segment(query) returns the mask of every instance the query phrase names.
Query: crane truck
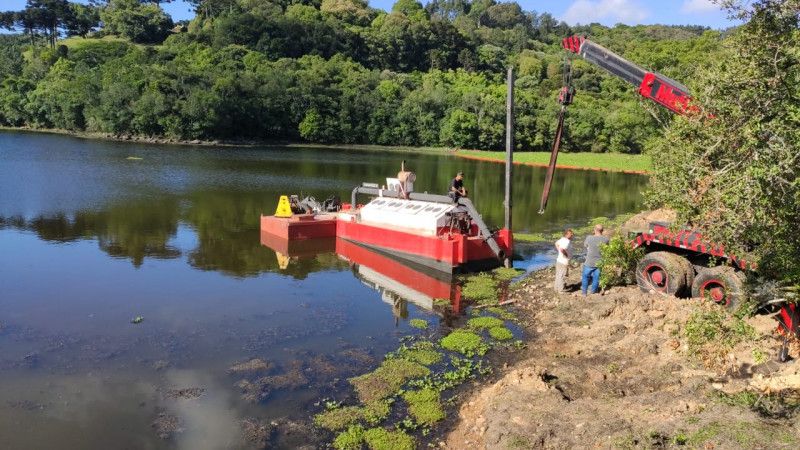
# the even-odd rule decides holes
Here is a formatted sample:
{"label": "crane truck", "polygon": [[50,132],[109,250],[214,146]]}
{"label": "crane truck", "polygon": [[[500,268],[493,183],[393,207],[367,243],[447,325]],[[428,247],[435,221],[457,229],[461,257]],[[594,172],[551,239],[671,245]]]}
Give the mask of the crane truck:
{"label": "crane truck", "polygon": [[[645,256],[637,263],[636,272],[637,283],[643,291],[655,291],[677,296],[706,298],[731,309],[737,308],[744,296],[745,271],[757,271],[756,265],[745,258],[727,251],[724,245],[705,239],[701,231],[690,228],[676,230],[669,222],[650,222],[646,228],[632,233],[631,245],[645,249]],[[677,114],[683,115],[700,112],[699,108],[694,104],[687,88],[677,81],[656,72],[649,71],[583,36],[571,36],[562,40],[562,47],[636,87],[640,95]],[[573,102],[575,92],[571,84],[571,70],[567,63],[564,76],[564,86],[561,91],[558,100],[561,105],[558,122],[540,205],[540,213],[546,206],[560,145],[567,106]],[[784,303],[777,316],[779,331],[786,336],[793,335],[800,337],[800,304]],[[785,346],[780,352],[785,355]]]}

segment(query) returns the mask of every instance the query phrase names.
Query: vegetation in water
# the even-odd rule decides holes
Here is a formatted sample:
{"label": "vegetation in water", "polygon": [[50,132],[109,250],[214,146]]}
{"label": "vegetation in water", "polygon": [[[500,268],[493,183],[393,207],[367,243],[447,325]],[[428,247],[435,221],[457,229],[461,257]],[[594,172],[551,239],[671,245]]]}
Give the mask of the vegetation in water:
{"label": "vegetation in water", "polygon": [[409,324],[411,327],[423,330],[427,329],[429,325],[427,321],[423,319],[418,319],[417,318],[409,320]]}
{"label": "vegetation in water", "polygon": [[487,316],[482,316],[478,317],[475,317],[468,320],[467,325],[470,329],[480,330],[489,329],[495,327],[502,327],[504,324],[503,320],[499,319],[495,317]]}
{"label": "vegetation in water", "polygon": [[333,431],[341,430],[362,421],[372,425],[377,424],[383,420],[389,415],[392,401],[388,400],[374,400],[362,406],[348,406],[333,408],[319,414],[314,417],[314,423],[318,426]]}
{"label": "vegetation in water", "polygon": [[372,428],[365,431],[363,435],[368,447],[372,450],[413,450],[416,446],[414,438],[406,433],[398,430],[390,431],[383,428]]}
{"label": "vegetation in water", "polygon": [[489,329],[489,333],[492,338],[499,341],[505,341],[513,339],[513,333],[507,328],[503,326],[496,326],[498,327],[493,327]]}
{"label": "vegetation in water", "polygon": [[483,341],[479,335],[469,331],[459,329],[452,332],[441,340],[441,346],[446,349],[460,353],[466,356],[483,355],[487,352],[489,347]]}
{"label": "vegetation in water", "polygon": [[635,274],[637,262],[644,256],[644,248],[634,248],[626,239],[619,235],[615,235],[610,239],[608,244],[600,247],[601,259],[598,264],[600,271],[600,286],[604,289],[611,286],[633,284],[636,282]]}
{"label": "vegetation in water", "polygon": [[402,386],[407,381],[413,378],[424,376],[430,374],[430,369],[418,363],[406,359],[396,358],[391,358],[384,361],[375,371],[350,379],[350,382],[354,387],[359,398],[363,403],[368,404],[393,396]]}
{"label": "vegetation in water", "polygon": [[[512,340],[513,334],[505,326],[504,319],[514,319],[514,315],[502,308],[491,306],[482,311],[487,315],[479,315],[469,318],[464,329],[456,329],[436,343],[418,335],[404,336],[398,349],[387,354],[380,366],[373,371],[350,379],[360,404],[346,406],[334,401],[327,401],[328,408],[314,417],[315,426],[339,433],[331,444],[336,448],[360,448],[365,444],[371,448],[401,448],[415,445],[412,437],[405,433],[421,429],[423,434],[429,432],[431,427],[446,417],[441,394],[477,377],[491,373],[492,369],[480,358],[493,347],[513,347],[517,344],[500,343]],[[469,276],[464,282],[464,291],[472,295],[471,299],[491,299],[497,301],[497,289],[516,275],[517,271],[503,270]],[[396,415],[406,412],[409,416],[395,425],[399,431],[389,431],[381,426],[385,425],[394,408]],[[495,342],[490,346],[478,333],[487,332]],[[419,327],[429,324],[420,319]],[[397,411],[397,404],[406,407]]]}
{"label": "vegetation in water", "polygon": [[474,275],[468,276],[462,288],[462,295],[468,299],[483,304],[493,304],[498,302],[498,283],[489,273],[480,273]]}
{"label": "vegetation in water", "polygon": [[496,280],[501,281],[509,281],[519,276],[524,273],[524,270],[513,268],[500,267],[492,270],[492,274]]}
{"label": "vegetation in water", "polygon": [[426,341],[420,341],[410,346],[403,345],[395,352],[388,354],[386,358],[400,358],[421,364],[425,366],[430,366],[441,361],[443,356],[441,352],[437,351],[435,346],[432,342]]}
{"label": "vegetation in water", "polygon": [[347,430],[342,432],[337,435],[332,444],[335,449],[340,450],[361,450],[364,439],[364,428],[360,425],[352,425]]}
{"label": "vegetation in water", "polygon": [[408,405],[408,411],[418,424],[431,426],[445,418],[445,413],[442,407],[440,397],[439,391],[431,388],[424,388],[420,390],[407,391],[403,393],[403,398]]}
{"label": "vegetation in water", "polygon": [[[562,83],[563,51],[557,43],[570,34],[586,35],[648,68],[679,80],[689,80],[699,62],[707,62],[719,47],[721,33],[696,26],[570,26],[545,12],[525,11],[518,3],[465,1],[454,6],[446,2],[397,1],[388,13],[360,1],[291,2],[234,0],[191,0],[198,15],[178,30],[157,2],[112,0],[97,7],[59,0],[43,2],[44,7],[0,14],[0,25],[23,34],[0,37],[0,124],[179,139],[302,139],[306,141],[501,149],[504,142],[505,67],[517,68],[517,125],[515,141],[519,149],[547,151],[553,138],[552,120],[559,106],[555,100]],[[642,109],[636,95],[598,67],[576,59],[573,74],[578,91],[587,93],[571,106],[563,151],[641,153],[647,140],[658,133],[658,121]]]}

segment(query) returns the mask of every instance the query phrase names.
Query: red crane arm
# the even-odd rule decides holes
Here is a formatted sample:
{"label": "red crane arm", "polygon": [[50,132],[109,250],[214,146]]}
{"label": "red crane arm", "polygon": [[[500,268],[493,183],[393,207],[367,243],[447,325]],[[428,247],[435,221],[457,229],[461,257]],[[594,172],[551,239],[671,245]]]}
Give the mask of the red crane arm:
{"label": "red crane arm", "polygon": [[617,54],[581,36],[572,36],[562,40],[562,47],[573,53],[578,54],[588,61],[602,68],[608,72],[638,87],[639,94],[678,114],[684,114],[697,110],[690,103],[692,99],[686,87],[676,81],[658,73],[649,71],[623,58]]}

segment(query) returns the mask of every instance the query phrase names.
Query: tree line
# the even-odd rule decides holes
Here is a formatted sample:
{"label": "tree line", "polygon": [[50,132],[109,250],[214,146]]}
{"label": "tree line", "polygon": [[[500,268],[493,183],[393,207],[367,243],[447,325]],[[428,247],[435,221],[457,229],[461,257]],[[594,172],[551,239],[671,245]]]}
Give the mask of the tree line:
{"label": "tree line", "polygon": [[[25,10],[1,13],[0,25],[20,33],[0,36],[0,124],[188,140],[247,139],[498,149],[503,147],[506,66],[517,68],[517,146],[519,150],[547,150],[551,144],[565,55],[559,39],[574,34],[584,34],[647,67],[682,81],[689,81],[695,69],[720,47],[721,33],[695,26],[569,26],[547,13],[525,11],[516,3],[498,3],[494,0],[433,0],[424,5],[415,0],[398,0],[389,13],[369,7],[365,0],[193,0],[198,15],[188,23],[174,24],[156,1],[111,0],[82,5],[63,0],[29,0]],[[567,118],[564,151],[640,153],[669,117],[643,107],[633,88],[581,60],[573,61],[573,79],[579,94]]]}

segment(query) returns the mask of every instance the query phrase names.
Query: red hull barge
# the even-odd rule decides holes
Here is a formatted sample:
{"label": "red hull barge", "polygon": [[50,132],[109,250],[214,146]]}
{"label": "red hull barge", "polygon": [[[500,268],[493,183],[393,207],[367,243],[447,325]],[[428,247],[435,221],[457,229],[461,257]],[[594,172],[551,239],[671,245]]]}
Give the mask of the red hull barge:
{"label": "red hull barge", "polygon": [[[499,265],[498,259],[481,236],[469,236],[458,233],[426,236],[399,230],[376,227],[372,225],[340,219],[337,223],[336,233],[338,237],[395,257],[450,273],[458,269],[475,270],[488,267],[495,267]],[[497,233],[498,244],[510,255],[511,234],[504,229]]]}
{"label": "red hull barge", "polygon": [[309,214],[302,214],[286,218],[273,216],[261,216],[261,234],[266,233],[290,241],[297,241],[311,239],[328,238],[332,238],[336,236],[336,232],[337,216],[332,214],[321,214],[317,215]]}
{"label": "red hull barge", "polygon": [[[292,211],[288,211],[289,202],[279,209],[282,215],[290,213],[291,217],[261,216],[262,242],[271,235],[289,242],[336,237],[405,261],[448,273],[494,268],[502,264],[510,265],[514,238],[509,230],[490,231],[468,198],[453,199],[447,196],[381,189],[371,186],[359,186],[353,190],[351,203],[343,205],[337,213],[294,214],[301,204],[294,195]],[[356,202],[358,194],[372,196],[372,200],[362,206]],[[303,199],[306,204],[317,203],[309,199]]]}

